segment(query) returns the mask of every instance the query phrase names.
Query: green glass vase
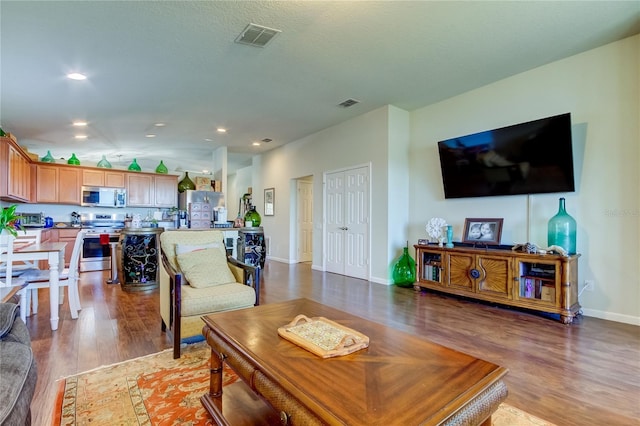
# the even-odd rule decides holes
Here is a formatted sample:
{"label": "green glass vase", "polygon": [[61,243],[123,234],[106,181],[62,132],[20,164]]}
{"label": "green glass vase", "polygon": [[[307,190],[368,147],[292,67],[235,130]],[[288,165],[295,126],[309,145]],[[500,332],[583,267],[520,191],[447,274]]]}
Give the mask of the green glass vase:
{"label": "green glass vase", "polygon": [[168,169],[164,164],[162,160],[161,160],[160,164],[156,167],[155,172],[161,174],[168,174]]}
{"label": "green glass vase", "polygon": [[256,210],[255,206],[252,206],[249,211],[247,211],[244,217],[245,223],[246,223],[251,220],[252,226],[256,227],[260,226],[261,222],[261,217],[259,213]]}
{"label": "green glass vase", "polygon": [[67,162],[68,164],[73,165],[80,165],[80,161],[79,160],[76,156],[75,153],[72,153],[72,155]]}
{"label": "green glass vase", "polygon": [[569,253],[567,254],[576,254],[576,228],[577,228],[575,219],[566,212],[565,202],[565,198],[559,198],[559,208],[558,213],[549,220],[548,225],[548,246],[556,245],[561,247]]}
{"label": "green glass vase", "polygon": [[416,280],[416,264],[413,258],[409,255],[408,248],[408,242],[406,247],[403,248],[403,254],[398,258],[393,267],[392,279],[395,285],[401,287],[413,287]]}
{"label": "green glass vase", "polygon": [[185,176],[178,184],[178,189],[179,193],[181,193],[187,190],[195,190],[196,187],[194,183],[189,177],[188,172],[185,172]]}
{"label": "green glass vase", "polygon": [[55,160],[51,154],[48,150],[46,156],[42,157],[41,160],[42,162],[53,163],[55,162]]}
{"label": "green glass vase", "polygon": [[136,158],[134,158],[132,162],[128,167],[128,170],[131,171],[141,171],[141,169],[137,162]]}
{"label": "green glass vase", "polygon": [[102,159],[97,163],[97,167],[100,168],[112,168],[112,166],[110,162],[106,159],[105,155],[102,155]]}

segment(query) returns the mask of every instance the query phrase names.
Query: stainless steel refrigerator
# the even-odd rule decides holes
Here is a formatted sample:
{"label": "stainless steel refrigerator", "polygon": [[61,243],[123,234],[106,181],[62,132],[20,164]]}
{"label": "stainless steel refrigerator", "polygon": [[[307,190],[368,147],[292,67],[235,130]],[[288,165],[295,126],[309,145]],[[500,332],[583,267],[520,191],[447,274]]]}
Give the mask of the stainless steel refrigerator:
{"label": "stainless steel refrigerator", "polygon": [[206,191],[187,190],[179,194],[179,209],[188,212],[188,228],[209,228],[213,227],[213,222],[216,218],[217,211],[225,206],[224,194],[220,192]]}

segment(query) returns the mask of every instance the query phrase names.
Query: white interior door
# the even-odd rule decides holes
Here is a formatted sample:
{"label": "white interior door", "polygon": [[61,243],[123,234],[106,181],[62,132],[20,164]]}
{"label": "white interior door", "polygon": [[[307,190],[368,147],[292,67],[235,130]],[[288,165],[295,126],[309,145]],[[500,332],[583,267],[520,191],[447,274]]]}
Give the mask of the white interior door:
{"label": "white interior door", "polygon": [[327,245],[325,265],[327,271],[364,279],[368,279],[369,261],[369,224],[370,220],[369,195],[369,167],[362,167],[339,172],[326,174],[326,241]]}
{"label": "white interior door", "polygon": [[309,181],[297,180],[297,200],[298,242],[297,246],[299,262],[307,262],[312,261],[313,220],[313,183]]}

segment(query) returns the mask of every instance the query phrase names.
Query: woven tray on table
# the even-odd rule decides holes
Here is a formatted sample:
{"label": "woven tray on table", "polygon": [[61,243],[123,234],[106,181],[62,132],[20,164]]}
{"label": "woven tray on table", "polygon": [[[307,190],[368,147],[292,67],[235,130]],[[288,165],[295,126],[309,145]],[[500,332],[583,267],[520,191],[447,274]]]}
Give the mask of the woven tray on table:
{"label": "woven tray on table", "polygon": [[303,348],[323,358],[333,357],[346,355],[368,347],[369,343],[369,338],[363,334],[323,317],[317,317],[309,318],[304,315],[298,315],[292,322],[282,327],[278,328],[278,334],[282,337]]}

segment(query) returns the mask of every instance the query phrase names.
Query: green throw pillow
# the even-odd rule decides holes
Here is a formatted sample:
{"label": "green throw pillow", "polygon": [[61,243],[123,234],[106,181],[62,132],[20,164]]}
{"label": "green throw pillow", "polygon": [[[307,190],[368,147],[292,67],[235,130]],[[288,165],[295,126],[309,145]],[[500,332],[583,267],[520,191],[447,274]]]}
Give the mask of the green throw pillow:
{"label": "green throw pillow", "polygon": [[203,249],[177,255],[177,259],[180,269],[191,286],[195,288],[203,288],[236,282],[235,278],[227,265],[227,260],[225,254],[218,248]]}

